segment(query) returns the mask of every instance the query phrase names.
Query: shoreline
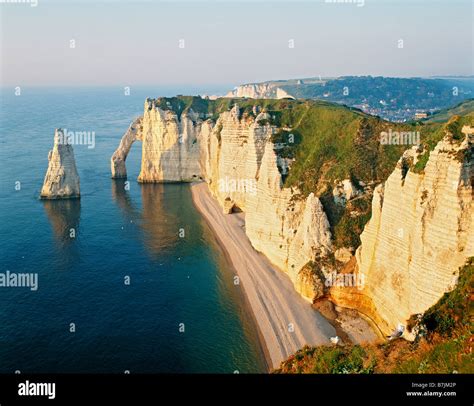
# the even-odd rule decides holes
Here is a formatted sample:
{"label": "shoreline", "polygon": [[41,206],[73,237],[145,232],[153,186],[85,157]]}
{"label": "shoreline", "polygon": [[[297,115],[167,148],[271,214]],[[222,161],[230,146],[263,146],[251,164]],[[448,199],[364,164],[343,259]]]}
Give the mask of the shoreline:
{"label": "shoreline", "polygon": [[[263,356],[264,365],[267,372],[269,372],[272,370],[271,366],[271,361],[270,354],[267,347],[262,333],[257,320],[254,313],[244,286],[241,285],[241,296],[245,309],[251,309],[248,315],[251,320],[251,322],[256,329],[257,342],[256,343]],[[221,239],[217,236],[216,232],[212,227],[208,220],[204,217],[203,213],[199,210],[193,201],[196,209],[202,217],[202,219],[206,224],[209,229],[211,234],[210,237],[217,246],[220,251],[225,258],[226,262],[232,269],[234,274],[237,274],[234,265],[230,256],[228,252],[223,245]]]}
{"label": "shoreline", "polygon": [[302,297],[295,291],[292,283],[287,275],[270,263],[266,257],[253,248],[244,230],[244,213],[224,214],[218,203],[211,195],[206,182],[191,183],[192,200],[195,206],[210,227],[233,267],[240,280],[238,287],[243,288],[244,295],[250,306],[258,331],[265,357],[270,370],[279,367],[280,363],[305,345],[331,345],[330,338],[336,335],[336,331],[332,325]]}

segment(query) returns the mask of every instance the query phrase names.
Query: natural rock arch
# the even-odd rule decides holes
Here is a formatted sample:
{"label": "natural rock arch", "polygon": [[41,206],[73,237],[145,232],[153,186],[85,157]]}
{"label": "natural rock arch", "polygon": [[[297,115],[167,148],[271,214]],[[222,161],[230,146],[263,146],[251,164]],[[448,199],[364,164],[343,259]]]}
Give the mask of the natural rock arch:
{"label": "natural rock arch", "polygon": [[111,158],[111,168],[112,178],[127,178],[126,166],[125,162],[132,145],[136,140],[142,141],[143,137],[142,116],[133,121],[130,125],[128,129],[122,138],[118,147],[114,153]]}

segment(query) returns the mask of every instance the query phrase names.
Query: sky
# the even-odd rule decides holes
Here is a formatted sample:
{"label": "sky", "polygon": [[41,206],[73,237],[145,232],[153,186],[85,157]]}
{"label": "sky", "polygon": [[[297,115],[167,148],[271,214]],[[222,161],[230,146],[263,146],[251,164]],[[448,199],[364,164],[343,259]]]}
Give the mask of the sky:
{"label": "sky", "polygon": [[7,0],[0,0],[0,86],[120,85],[227,84],[235,85],[258,81],[321,76],[328,77],[347,75],[378,75],[399,77],[473,74],[473,4],[471,0],[347,0],[343,5],[326,0],[289,1],[251,0],[240,1],[220,0],[195,1],[31,0],[33,4],[12,4]]}

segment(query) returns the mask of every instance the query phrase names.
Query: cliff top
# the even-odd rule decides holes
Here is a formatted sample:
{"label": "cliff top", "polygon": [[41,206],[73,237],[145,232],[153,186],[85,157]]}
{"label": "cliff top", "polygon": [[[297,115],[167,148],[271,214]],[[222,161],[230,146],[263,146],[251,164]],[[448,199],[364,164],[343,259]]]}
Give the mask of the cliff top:
{"label": "cliff top", "polygon": [[423,120],[425,123],[438,122],[444,122],[449,120],[449,118],[455,115],[466,115],[474,112],[474,99],[469,99],[464,101],[463,101],[453,107],[447,109],[443,109]]}
{"label": "cliff top", "polygon": [[[404,151],[419,143],[423,146],[424,152],[411,170],[422,173],[432,150],[448,131],[455,139],[463,136],[460,132],[463,124],[474,124],[474,112],[463,116],[453,116],[448,123],[430,123],[416,122],[403,124],[390,122],[364,113],[358,109],[324,101],[310,100],[232,98],[221,98],[214,100],[205,99],[198,96],[179,96],[169,98],[147,99],[148,105],[176,113],[178,117],[192,110],[202,120],[217,121],[221,113],[229,111],[237,104],[239,118],[254,121],[260,111],[266,111],[269,117],[257,123],[261,125],[271,125],[276,128],[272,139],[278,156],[291,162],[289,173],[283,179],[286,187],[297,187],[303,198],[313,192],[322,200],[337,246],[359,246],[359,236],[370,215],[372,186],[385,181],[392,172]],[[348,178],[355,187],[369,192],[350,202],[344,211],[335,206],[332,191],[336,183]],[[381,134],[408,134],[411,138],[409,143],[395,139],[387,143],[381,143]]]}
{"label": "cliff top", "polygon": [[212,100],[195,96],[187,96],[179,95],[174,97],[170,97],[148,98],[146,102],[165,111],[171,111],[177,114],[178,116],[191,110],[199,115],[203,119],[210,119],[217,120],[218,116],[225,111],[229,111],[236,105],[238,105],[241,115],[256,116],[254,110],[255,107],[275,115],[273,123],[277,126],[292,126],[298,117],[284,116],[284,111],[291,111],[296,114],[304,112],[308,106],[331,109],[342,113],[347,112],[363,116],[369,116],[358,109],[324,101],[308,100],[278,99],[260,99],[224,97]]}

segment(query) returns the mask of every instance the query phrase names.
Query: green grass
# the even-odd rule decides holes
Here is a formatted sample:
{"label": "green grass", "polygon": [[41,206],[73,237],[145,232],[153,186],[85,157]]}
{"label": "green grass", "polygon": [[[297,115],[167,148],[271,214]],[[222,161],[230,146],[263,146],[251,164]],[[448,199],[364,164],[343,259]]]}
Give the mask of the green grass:
{"label": "green grass", "polygon": [[396,363],[393,368],[393,373],[421,374],[432,373],[451,373],[455,371],[459,373],[473,373],[472,360],[472,356],[463,356],[464,344],[468,337],[461,337],[460,339],[450,340],[439,343],[429,350],[423,353],[418,357],[409,358]]}
{"label": "green grass", "polygon": [[322,106],[312,105],[297,126],[292,129],[300,136],[300,142],[295,145],[295,154],[296,160],[286,181],[287,186],[298,186],[305,196],[312,192],[317,191],[321,194],[337,180],[352,178],[358,181],[382,180],[386,178],[393,168],[404,148],[397,146],[385,146],[380,144],[380,133],[391,128],[398,128],[398,126],[341,106]]}
{"label": "green grass", "polygon": [[[375,364],[372,356],[362,346],[344,347],[333,347],[327,346],[313,347],[305,346],[289,359],[287,363],[291,365],[290,370],[276,370],[275,373],[304,373],[327,374],[356,374],[373,373],[373,369]],[[319,362],[309,362],[316,359]]]}
{"label": "green grass", "polygon": [[[340,217],[332,228],[334,237],[335,248],[350,247],[356,248],[361,244],[360,237],[365,225],[369,220],[371,216],[371,205],[372,195],[368,194],[348,202],[345,208],[341,213]],[[357,215],[353,214],[356,211]]]}
{"label": "green grass", "polygon": [[264,99],[221,98],[214,100],[204,99],[198,96],[177,96],[175,97],[161,97],[154,100],[155,105],[163,110],[170,110],[180,114],[190,109],[199,114],[202,119],[208,118],[216,121],[220,113],[230,110],[236,103],[239,107],[241,115],[254,115],[252,111],[254,106],[258,106],[270,113],[271,118],[268,123],[280,126],[285,126],[297,119],[298,115],[304,112],[304,101]]}
{"label": "green grass", "polygon": [[[215,100],[209,100],[193,96],[179,96],[170,98],[159,98],[155,102],[161,109],[172,110],[180,114],[191,109],[203,118],[217,119],[218,115],[238,104],[241,115],[253,115],[252,110],[255,105],[268,112],[271,117],[261,125],[271,124],[281,129],[273,138],[273,142],[284,142],[286,148],[282,151],[290,156],[295,156],[296,160],[286,181],[288,186],[298,186],[305,196],[322,188],[326,183],[351,177],[358,180],[384,180],[392,170],[400,155],[406,147],[400,146],[381,145],[379,141],[381,131],[411,129],[413,125],[401,125],[387,122],[375,117],[367,115],[356,109],[321,101],[223,98]],[[288,137],[291,133],[294,142],[288,142]],[[284,127],[292,129],[285,132]]]}
{"label": "green grass", "polygon": [[[460,131],[464,125],[474,126],[474,113],[469,113],[464,116],[452,115],[448,122],[442,124],[438,123],[429,123],[422,126],[422,131],[423,135],[422,142],[425,148],[425,152],[419,159],[412,169],[416,173],[422,173],[428,161],[430,152],[435,148],[439,141],[445,137],[449,133],[454,142],[461,142],[464,138],[464,134]],[[465,153],[471,153],[468,149]],[[460,159],[464,159],[464,155]]]}
{"label": "green grass", "polygon": [[474,293],[474,258],[471,258],[468,263],[463,269],[459,277],[457,287],[452,291],[444,294],[437,304],[428,309],[423,316],[422,322],[426,327],[429,333],[437,333],[447,336],[451,336],[458,323],[464,325],[469,324],[471,318],[474,313],[474,307],[473,303],[470,299],[470,294]]}
{"label": "green grass", "polygon": [[425,123],[436,123],[434,122],[442,123],[448,121],[452,116],[457,115],[467,115],[474,112],[474,99],[469,99],[460,103],[453,107],[446,109],[441,110],[424,120]]}
{"label": "green grass", "polygon": [[312,192],[321,199],[329,219],[335,247],[351,246],[355,249],[360,243],[359,236],[371,215],[370,194],[362,201],[341,210],[332,203],[332,190],[336,181],[351,179],[356,186],[361,181],[374,184],[384,182],[392,172],[402,153],[411,146],[403,145],[381,145],[380,134],[384,131],[420,131],[421,139],[427,151],[411,170],[419,173],[423,171],[429,157],[429,153],[443,136],[448,128],[458,137],[462,124],[473,119],[455,117],[446,126],[438,123],[421,123],[399,124],[388,122],[366,114],[357,109],[322,101],[227,98],[209,100],[194,96],[178,96],[170,98],[160,98],[155,101],[156,105],[165,110],[172,110],[180,114],[191,109],[203,119],[217,120],[220,113],[230,110],[236,103],[239,107],[241,118],[254,117],[253,108],[257,106],[269,114],[269,119],[259,120],[261,125],[274,125],[277,129],[272,138],[273,143],[279,143],[281,147],[276,151],[280,157],[295,159],[287,176],[283,179],[286,187],[297,186],[301,193],[300,198],[304,198]]}
{"label": "green grass", "polygon": [[[415,124],[394,124],[366,114],[357,109],[321,101],[224,98],[209,100],[194,96],[176,96],[178,97],[156,99],[155,104],[162,109],[175,111],[180,114],[191,109],[203,118],[217,119],[218,115],[238,104],[241,116],[253,116],[252,107],[257,106],[269,113],[270,119],[261,120],[263,125],[270,124],[280,129],[273,137],[273,142],[283,142],[285,147],[279,153],[296,159],[285,182],[286,186],[298,186],[305,197],[313,191],[320,195],[336,180],[351,178],[357,181],[383,181],[388,177],[406,146],[388,145],[380,145],[380,132],[385,131],[407,131],[416,129]],[[289,142],[290,133],[294,142]]]}

